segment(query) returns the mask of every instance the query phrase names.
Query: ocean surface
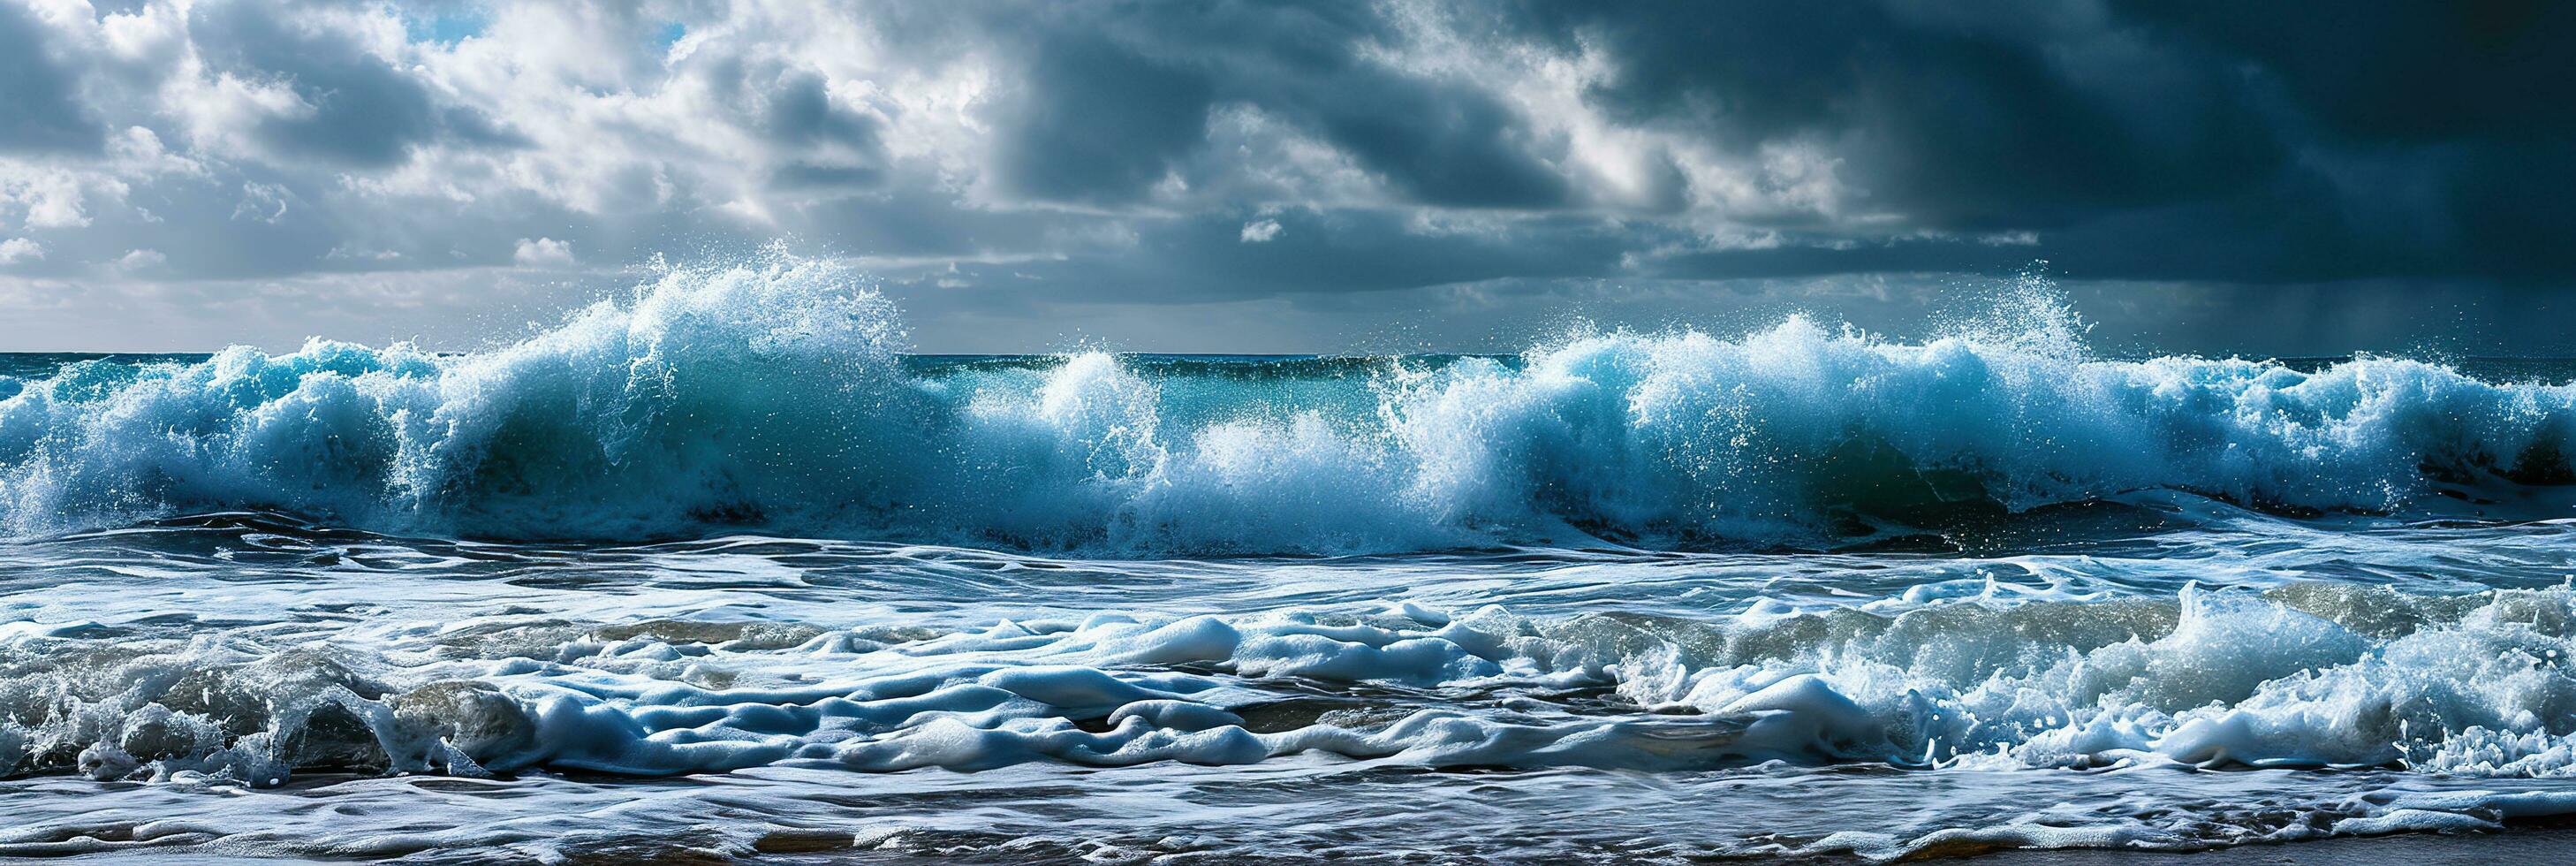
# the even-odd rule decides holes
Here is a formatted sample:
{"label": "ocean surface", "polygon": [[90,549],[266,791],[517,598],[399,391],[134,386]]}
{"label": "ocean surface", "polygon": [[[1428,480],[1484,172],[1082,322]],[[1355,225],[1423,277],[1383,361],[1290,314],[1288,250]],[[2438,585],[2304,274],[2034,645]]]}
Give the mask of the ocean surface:
{"label": "ocean surface", "polygon": [[1580,331],[1509,357],[912,356],[897,312],[855,275],[821,263],[785,261],[670,271],[522,341],[463,355],[316,341],[289,355],[0,355],[0,854],[411,860],[417,862],[801,862],[1691,861],[1734,856],[1872,860],[2036,847],[2190,849],[2356,835],[2489,829],[2576,812],[2576,361],[2532,359],[2098,357],[2041,282],[1903,341],[1796,316],[1746,333]]}

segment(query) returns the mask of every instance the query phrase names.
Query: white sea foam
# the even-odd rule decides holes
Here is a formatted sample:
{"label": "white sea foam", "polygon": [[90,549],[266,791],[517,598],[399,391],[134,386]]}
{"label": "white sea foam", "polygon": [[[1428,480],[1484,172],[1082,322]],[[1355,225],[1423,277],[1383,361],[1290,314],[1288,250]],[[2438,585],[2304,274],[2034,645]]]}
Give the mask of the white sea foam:
{"label": "white sea foam", "polygon": [[[17,770],[75,770],[102,779],[200,774],[267,784],[305,767],[366,767],[471,775],[542,767],[663,775],[786,763],[882,772],[920,767],[983,769],[1035,760],[1114,766],[1164,761],[1239,765],[1307,752],[1420,764],[1678,769],[1857,760],[1915,767],[2106,767],[2174,762],[2213,767],[2400,767],[2427,773],[2524,778],[2576,775],[2575,595],[2565,588],[2440,597],[2302,583],[2264,593],[2186,589],[2178,598],[1992,605],[1975,600],[1703,621],[1617,615],[1526,617],[1500,608],[1443,612],[1401,607],[1370,617],[1285,610],[1246,616],[1097,613],[1079,621],[1009,621],[944,635],[764,622],[661,621],[591,627],[521,614],[391,627],[278,649],[247,633],[140,642],[87,623],[12,624],[0,639],[0,746]],[[1554,697],[1607,689],[1626,710],[1587,713]],[[1297,682],[1323,684],[1331,698],[1298,699]]]}
{"label": "white sea foam", "polygon": [[1339,389],[1332,400],[1278,402],[1279,383],[1190,378],[1101,354],[1075,354],[1038,373],[928,375],[905,367],[897,315],[861,278],[829,264],[781,258],[761,264],[664,271],[626,302],[594,305],[554,330],[497,350],[453,357],[320,341],[279,357],[237,347],[195,365],[81,364],[0,395],[0,522],[24,535],[207,510],[263,509],[391,531],[529,538],[697,535],[727,525],[842,537],[927,539],[1108,553],[1397,551],[1496,543],[1583,543],[1596,536],[1653,546],[1739,542],[1800,544],[2143,490],[2180,490],[2273,509],[2404,511],[2445,490],[2479,495],[2576,479],[2576,386],[2486,383],[2435,363],[2366,357],[2307,374],[2276,363],[2188,358],[2114,362],[2085,356],[2062,309],[2033,305],[2022,326],[1993,326],[1919,344],[1889,341],[1796,318],[1735,338],[1696,333],[1587,335],[1533,350],[1517,361],[1356,361],[1299,394]]}
{"label": "white sea foam", "polygon": [[2292,522],[2215,507],[2150,548],[2123,541],[1998,558],[1511,550],[1313,560],[1069,560],[954,548],[737,536],[636,547],[404,540],[239,514],[0,546],[0,812],[0,856],[159,847],[182,853],[379,858],[425,852],[495,858],[868,846],[976,857],[1535,856],[1605,859],[1844,852],[1872,858],[2006,846],[2127,845],[2171,848],[2476,825],[2576,808],[2576,680],[2565,669],[2576,612],[2565,526]]}

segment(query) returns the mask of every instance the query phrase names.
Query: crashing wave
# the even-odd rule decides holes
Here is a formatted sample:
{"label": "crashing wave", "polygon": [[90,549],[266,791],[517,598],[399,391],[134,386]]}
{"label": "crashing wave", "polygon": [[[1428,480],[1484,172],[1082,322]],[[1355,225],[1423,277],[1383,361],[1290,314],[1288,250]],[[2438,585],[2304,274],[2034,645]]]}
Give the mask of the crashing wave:
{"label": "crashing wave", "polygon": [[859,277],[831,264],[780,257],[758,265],[666,270],[624,302],[593,305],[554,330],[497,350],[457,356],[317,341],[284,356],[237,347],[195,364],[86,363],[0,389],[0,526],[24,536],[209,510],[263,509],[378,530],[511,538],[660,538],[731,526],[836,537],[927,539],[1112,553],[1397,551],[1501,543],[1804,544],[2155,489],[2182,490],[2276,511],[2405,511],[2435,495],[2576,482],[2576,385],[2487,383],[2437,363],[2366,357],[2306,373],[2278,363],[2175,357],[2129,362],[2088,357],[2061,309],[2038,308],[2028,324],[1907,344],[1795,318],[1736,338],[1695,333],[1582,335],[1508,359],[1374,359],[1298,381],[1199,375],[1091,352],[1029,370],[926,372],[906,362],[895,310]]}

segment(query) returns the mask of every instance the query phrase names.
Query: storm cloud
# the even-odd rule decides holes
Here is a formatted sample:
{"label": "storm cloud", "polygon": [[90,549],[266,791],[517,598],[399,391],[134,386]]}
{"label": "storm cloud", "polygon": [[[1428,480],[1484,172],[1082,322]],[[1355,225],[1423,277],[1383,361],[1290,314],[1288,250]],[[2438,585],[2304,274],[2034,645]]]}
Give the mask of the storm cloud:
{"label": "storm cloud", "polygon": [[[2175,349],[2234,350],[2283,332],[2284,298],[2346,306],[2295,348],[2339,350],[2425,337],[2418,324],[2521,341],[2565,308],[2576,279],[2576,10],[2548,2],[2365,2],[2335,6],[2107,0],[1971,4],[1480,0],[1292,3],[448,2],[373,5],[265,0],[90,5],[72,0],[0,1],[0,298],[0,349],[72,348],[86,329],[115,334],[119,348],[203,348],[208,341],[421,335],[452,344],[619,284],[649,255],[727,255],[768,243],[860,261],[915,311],[925,349],[998,348],[966,337],[1107,338],[1141,350],[1241,345],[1305,350],[1410,314],[1438,349],[1483,333],[1447,318],[1547,321],[1563,312],[1669,321],[1748,305],[1920,310],[1888,293],[2011,274],[2040,258]],[[2424,310],[2465,304],[2496,312],[2425,325]],[[1163,342],[1235,326],[1251,336]],[[147,307],[169,324],[126,327]]]}

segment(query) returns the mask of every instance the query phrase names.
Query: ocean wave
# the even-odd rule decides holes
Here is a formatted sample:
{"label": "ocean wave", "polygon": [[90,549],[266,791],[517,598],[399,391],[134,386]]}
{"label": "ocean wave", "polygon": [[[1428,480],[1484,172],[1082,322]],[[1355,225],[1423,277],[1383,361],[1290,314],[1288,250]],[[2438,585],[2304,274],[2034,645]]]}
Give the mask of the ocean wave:
{"label": "ocean wave", "polygon": [[1005,547],[1140,554],[1401,551],[1493,544],[1827,544],[2145,490],[2178,490],[2280,512],[2405,511],[2436,501],[2576,482],[2576,385],[2488,383],[2438,363],[2369,357],[2306,372],[2273,362],[2172,357],[2128,362],[2088,356],[2070,315],[2041,297],[1995,323],[1912,344],[1795,318],[1733,338],[1695,332],[1575,335],[1511,359],[1373,359],[1266,377],[1197,374],[1094,352],[1037,365],[927,373],[907,361],[898,313],[857,274],[827,263],[780,258],[750,265],[665,270],[622,303],[594,304],[555,329],[499,349],[458,356],[317,341],[284,356],[235,347],[197,364],[86,363],[0,386],[0,526],[22,537],[210,510],[261,509],[370,529],[473,537],[622,539],[699,535],[729,527],[847,538],[932,539]]}
{"label": "ocean wave", "polygon": [[1165,761],[1229,766],[1309,753],[1418,766],[1594,767],[1671,771],[1788,763],[1870,762],[1907,768],[2344,767],[2497,778],[2576,777],[2576,594],[2565,588],[2434,596],[2308,582],[2263,591],[2186,589],[2176,596],[2087,601],[1924,600],[1793,614],[1684,619],[1617,614],[1526,617],[1498,607],[1452,612],[1401,602],[1370,616],[1289,609],[1239,616],[1099,612],[1076,621],[1008,620],[969,630],[676,620],[588,623],[509,613],[295,648],[267,647],[253,634],[153,639],[86,622],[9,623],[0,642],[0,772],[80,772],[100,779],[223,780],[265,786],[312,767],[472,775],[542,769],[657,775],[784,765],[880,772],[930,767],[977,771],[1037,760],[1114,767]]}

